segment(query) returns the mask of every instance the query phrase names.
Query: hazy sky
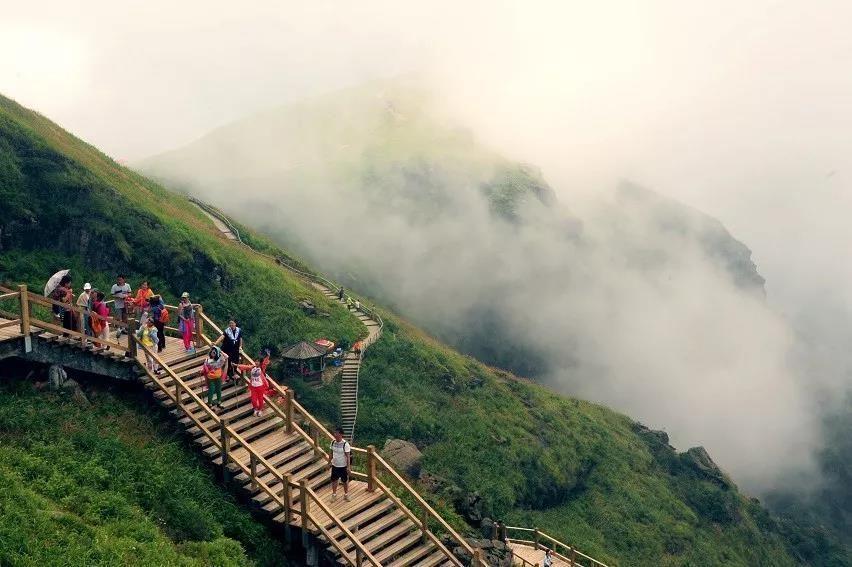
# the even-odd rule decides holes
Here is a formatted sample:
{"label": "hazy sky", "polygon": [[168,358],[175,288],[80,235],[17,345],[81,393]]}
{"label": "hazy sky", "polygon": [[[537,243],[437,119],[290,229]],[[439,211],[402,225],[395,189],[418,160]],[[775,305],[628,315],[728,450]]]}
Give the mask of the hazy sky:
{"label": "hazy sky", "polygon": [[[260,109],[369,79],[409,72],[431,72],[479,134],[508,152],[543,166],[545,175],[577,190],[593,189],[626,176],[716,215],[752,247],[774,293],[800,295],[816,274],[852,285],[852,266],[836,259],[844,247],[851,173],[846,167],[852,151],[852,37],[846,25],[852,20],[852,2],[624,1],[613,2],[251,2],[58,2],[16,3],[4,6],[0,27],[0,91],[40,111],[117,158],[133,161],[188,142],[215,126]],[[783,269],[790,260],[801,268],[794,277]]]}
{"label": "hazy sky", "polygon": [[213,127],[261,109],[370,79],[413,72],[428,73],[480,136],[513,156],[541,165],[547,178],[573,191],[595,190],[627,177],[715,215],[752,248],[773,296],[784,310],[797,310],[814,294],[835,301],[834,310],[852,310],[852,264],[846,260],[852,148],[852,2],[713,1],[624,1],[612,2],[249,2],[59,2],[15,3],[3,7],[0,22],[0,91],[42,112],[118,159],[135,160],[187,143]]}

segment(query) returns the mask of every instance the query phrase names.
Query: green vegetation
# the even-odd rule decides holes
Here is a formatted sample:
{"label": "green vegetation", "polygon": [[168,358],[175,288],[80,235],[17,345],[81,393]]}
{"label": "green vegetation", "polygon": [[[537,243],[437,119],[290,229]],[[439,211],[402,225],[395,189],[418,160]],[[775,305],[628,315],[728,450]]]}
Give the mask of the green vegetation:
{"label": "green vegetation", "polygon": [[151,407],[141,394],[95,388],[87,391],[93,407],[82,409],[70,396],[36,391],[30,381],[11,381],[7,372],[0,380],[0,478],[0,565],[22,565],[285,565],[282,546],[217,484],[212,474],[171,428],[164,428],[162,418],[146,408]]}
{"label": "green vegetation", "polygon": [[[75,139],[40,116],[0,96],[0,202],[11,203],[0,221],[0,281],[27,283],[39,290],[47,276],[62,268],[71,268],[77,290],[87,280],[100,289],[108,289],[118,272],[127,273],[134,288],[144,277],[150,280],[153,288],[171,302],[184,290],[203,300],[206,309],[222,319],[235,315],[244,328],[251,348],[274,339],[273,347],[307,338],[327,337],[352,342],[365,333],[363,327],[343,309],[334,307],[322,294],[268,261],[222,240],[210,222],[194,205],[112,162],[95,149]],[[308,298],[329,317],[307,317],[297,305],[302,298]]]}
{"label": "green vegetation", "polygon": [[[495,370],[438,343],[391,314],[383,313],[387,325],[382,339],[371,348],[362,369],[361,404],[356,432],[359,444],[382,445],[387,437],[413,440],[422,450],[434,502],[445,510],[455,506],[462,515],[489,514],[513,523],[536,525],[599,559],[620,565],[745,565],[842,564],[846,557],[820,534],[776,522],[758,503],[747,498],[699,452],[676,454],[659,435],[646,431],[626,417],[597,405],[556,395],[543,388]],[[116,268],[151,278],[157,288],[173,296],[188,287],[218,321],[237,312],[251,336],[251,347],[320,336],[349,340],[364,332],[358,322],[295,277],[237,245],[218,238],[210,222],[183,199],[121,167],[41,117],[0,98],[0,199],[16,203],[0,219],[0,279],[40,283],[56,268],[67,266],[104,286]],[[337,386],[319,390],[299,388],[304,405],[331,423],[337,418]],[[296,307],[300,298],[309,296],[329,317],[309,318]],[[20,536],[32,547],[39,538],[51,538],[56,526],[48,526],[43,534],[32,532]],[[274,252],[272,245],[254,234],[252,242]],[[500,190],[513,193],[511,183]]]}

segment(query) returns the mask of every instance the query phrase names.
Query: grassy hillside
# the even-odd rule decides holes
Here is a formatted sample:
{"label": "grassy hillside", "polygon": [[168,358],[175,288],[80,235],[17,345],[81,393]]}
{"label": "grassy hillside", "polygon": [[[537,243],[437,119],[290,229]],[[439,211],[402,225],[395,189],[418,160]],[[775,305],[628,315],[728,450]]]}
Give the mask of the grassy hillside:
{"label": "grassy hillside", "polygon": [[[444,505],[457,505],[462,512],[472,493],[480,494],[482,512],[516,522],[536,524],[601,559],[620,565],[800,565],[799,553],[810,553],[807,559],[824,564],[841,564],[839,553],[808,533],[794,532],[774,520],[756,502],[748,499],[699,451],[677,455],[660,435],[642,429],[628,418],[599,406],[554,395],[545,389],[487,367],[440,344],[388,313],[384,338],[371,348],[362,371],[361,407],[357,432],[360,443],[382,444],[389,436],[413,440],[423,451],[433,499]],[[148,277],[172,296],[188,287],[218,320],[233,312],[241,315],[256,347],[262,343],[278,344],[318,336],[352,338],[364,330],[345,313],[278,268],[217,237],[211,224],[181,198],[130,172],[47,121],[9,101],[0,98],[0,199],[13,204],[0,219],[0,279],[39,283],[55,268],[70,264],[82,278],[102,284],[117,268]],[[336,388],[301,392],[306,405],[332,422],[336,416]],[[316,319],[304,316],[295,306],[300,297],[309,297],[332,316]]]}
{"label": "grassy hillside", "polygon": [[81,408],[68,394],[36,392],[32,382],[13,378],[7,368],[0,377],[0,484],[0,564],[9,566],[42,565],[166,565],[203,566],[286,565],[281,544],[218,486],[212,474],[171,428],[162,427],[162,417],[150,410],[140,394],[100,387],[86,388],[92,408]]}

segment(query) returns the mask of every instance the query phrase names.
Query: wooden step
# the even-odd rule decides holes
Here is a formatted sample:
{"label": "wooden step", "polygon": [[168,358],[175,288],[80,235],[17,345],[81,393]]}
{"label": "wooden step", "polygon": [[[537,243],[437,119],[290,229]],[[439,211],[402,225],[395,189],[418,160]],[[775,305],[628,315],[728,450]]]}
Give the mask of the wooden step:
{"label": "wooden step", "polygon": [[390,559],[406,552],[411,546],[416,545],[420,542],[422,535],[418,530],[409,535],[398,540],[377,553],[373,553],[376,558],[379,562],[384,563],[389,559]]}
{"label": "wooden step", "polygon": [[[363,526],[356,530],[350,529],[362,543],[368,541],[371,537],[379,535],[383,533],[389,533],[395,529],[399,529],[398,525],[401,525],[407,517],[401,510],[395,510],[377,519],[368,525]],[[351,551],[355,549],[355,543],[345,537],[339,538],[341,546],[347,551]],[[407,523],[399,533],[401,534],[410,529],[410,527]]]}
{"label": "wooden step", "polygon": [[[345,526],[351,531],[356,531],[358,527],[366,524],[381,516],[385,515],[392,511],[395,505],[389,498],[380,498],[376,500],[368,500],[364,506],[348,518],[341,518],[344,522]],[[332,538],[338,539],[344,535],[342,529],[333,522],[328,522],[325,526]]]}
{"label": "wooden step", "polygon": [[[407,567],[415,564],[419,561],[425,558],[428,561],[427,555],[431,553],[437,549],[435,545],[429,539],[427,542],[414,548],[406,554],[398,558],[391,563],[389,567]],[[439,553],[435,556],[440,560],[438,561],[447,559],[442,552],[438,549]]]}
{"label": "wooden step", "polygon": [[[432,567],[443,566],[444,564],[453,565],[449,563],[446,554],[441,549],[437,548],[432,544],[433,551],[429,556],[417,563],[417,567]],[[400,567],[407,564],[399,562]],[[396,561],[390,565],[397,565]],[[429,542],[422,547],[427,547]],[[412,563],[408,564],[412,566]]]}

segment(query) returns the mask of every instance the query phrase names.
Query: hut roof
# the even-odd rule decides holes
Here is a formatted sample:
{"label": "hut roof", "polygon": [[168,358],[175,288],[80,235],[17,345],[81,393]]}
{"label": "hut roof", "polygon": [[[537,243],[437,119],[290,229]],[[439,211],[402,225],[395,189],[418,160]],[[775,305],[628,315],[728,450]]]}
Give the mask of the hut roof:
{"label": "hut roof", "polygon": [[295,360],[304,360],[322,357],[326,354],[325,350],[317,345],[304,341],[302,341],[285,349],[281,356],[283,358]]}

